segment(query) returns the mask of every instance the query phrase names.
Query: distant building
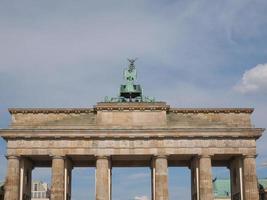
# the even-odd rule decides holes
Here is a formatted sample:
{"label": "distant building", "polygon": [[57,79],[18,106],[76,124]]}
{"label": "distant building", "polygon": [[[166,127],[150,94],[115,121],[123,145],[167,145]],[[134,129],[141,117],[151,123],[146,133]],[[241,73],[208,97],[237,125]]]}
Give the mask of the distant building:
{"label": "distant building", "polygon": [[[213,181],[213,185],[214,199],[217,200],[231,200],[231,193],[230,180],[228,179],[216,179]],[[259,200],[267,200],[267,178],[263,179],[258,179],[259,185],[259,190],[261,197],[261,199]]]}
{"label": "distant building", "polygon": [[50,198],[50,191],[49,187],[47,183],[44,183],[40,181],[33,181],[32,183],[31,200],[49,200]]}

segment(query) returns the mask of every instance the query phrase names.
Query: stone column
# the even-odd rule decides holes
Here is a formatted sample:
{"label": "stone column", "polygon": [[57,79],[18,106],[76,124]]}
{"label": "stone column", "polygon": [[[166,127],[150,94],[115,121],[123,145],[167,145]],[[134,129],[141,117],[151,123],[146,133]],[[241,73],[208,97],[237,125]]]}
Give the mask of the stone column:
{"label": "stone column", "polygon": [[25,158],[21,158],[20,171],[20,200],[31,200],[32,178],[32,171],[33,167],[32,163],[29,159]]}
{"label": "stone column", "polygon": [[111,172],[111,166],[109,157],[105,156],[98,156],[96,159],[96,200],[110,200],[111,198],[111,176],[110,178]]}
{"label": "stone column", "polygon": [[229,169],[230,169],[231,188],[231,197],[233,200],[237,199],[239,200],[243,200],[243,188],[242,183],[243,185],[242,174],[242,159],[239,157],[234,157],[230,163]]}
{"label": "stone column", "polygon": [[211,159],[210,155],[201,155],[199,158],[199,190],[200,200],[213,200],[213,191],[212,176],[212,172]]}
{"label": "stone column", "polygon": [[168,188],[168,163],[167,156],[163,155],[159,155],[161,156],[156,156],[153,161],[154,172],[153,175],[154,180],[153,181],[153,193],[152,193],[154,197],[153,200],[167,200],[169,199]]}
{"label": "stone column", "polygon": [[65,184],[64,187],[64,199],[66,200],[70,200],[71,198],[71,187],[72,175],[72,171],[73,167],[72,163],[69,159],[65,159],[65,170],[64,179],[65,177],[64,184]]}
{"label": "stone column", "polygon": [[255,156],[253,155],[245,155],[243,159],[243,180],[244,196],[244,200],[259,200],[258,186],[256,172],[256,167]]}
{"label": "stone column", "polygon": [[65,163],[65,159],[64,156],[53,156],[52,161],[52,176],[51,195],[51,200],[64,200],[64,189],[65,185],[64,183],[65,175],[64,171],[65,167],[64,168]]}
{"label": "stone column", "polygon": [[155,172],[154,157],[151,162],[151,168],[150,166],[151,172],[151,199],[154,200],[155,200]]}
{"label": "stone column", "polygon": [[190,165],[191,173],[191,199],[194,200],[199,200],[199,159],[196,157],[194,157],[191,161],[191,167]]}
{"label": "stone column", "polygon": [[18,156],[14,156],[9,155],[11,156],[7,156],[8,161],[8,165],[6,181],[5,186],[5,195],[4,200],[19,200],[20,186],[20,160]]}

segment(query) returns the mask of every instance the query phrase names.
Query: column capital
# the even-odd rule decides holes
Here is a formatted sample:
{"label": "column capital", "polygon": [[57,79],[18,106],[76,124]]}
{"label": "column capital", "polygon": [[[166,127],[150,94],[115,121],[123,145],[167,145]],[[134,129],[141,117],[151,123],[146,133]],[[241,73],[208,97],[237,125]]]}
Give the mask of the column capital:
{"label": "column capital", "polygon": [[168,155],[166,154],[160,154],[158,155],[154,155],[153,158],[155,159],[159,159],[157,158],[162,159],[160,158],[164,159],[167,159],[168,157]]}
{"label": "column capital", "polygon": [[51,159],[66,159],[66,156],[62,155],[51,155],[49,156],[53,158]]}
{"label": "column capital", "polygon": [[254,159],[259,155],[255,154],[245,154],[244,153],[243,158],[254,158]]}
{"label": "column capital", "polygon": [[109,160],[110,160],[110,156],[106,155],[96,155],[95,158],[96,156],[96,160],[102,159]]}
{"label": "column capital", "polygon": [[199,157],[197,158],[211,158],[212,155],[210,154],[201,154],[197,156]]}
{"label": "column capital", "polygon": [[18,155],[6,155],[6,157],[5,155],[6,159],[14,159],[19,160],[20,158],[20,156]]}

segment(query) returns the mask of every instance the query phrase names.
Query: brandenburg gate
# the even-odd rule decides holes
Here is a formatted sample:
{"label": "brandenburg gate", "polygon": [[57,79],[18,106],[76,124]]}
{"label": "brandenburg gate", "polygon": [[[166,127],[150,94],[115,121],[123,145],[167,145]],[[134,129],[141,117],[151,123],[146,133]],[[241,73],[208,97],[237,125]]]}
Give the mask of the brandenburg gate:
{"label": "brandenburg gate", "polygon": [[134,60],[130,60],[129,67],[123,72],[127,83],[120,86],[120,95],[115,98],[106,98],[104,102],[97,103],[93,108],[44,109],[38,108],[15,108],[9,109],[12,119],[9,128],[0,130],[0,136],[4,138],[7,143],[7,155],[8,165],[5,189],[5,200],[29,200],[31,196],[31,176],[33,167],[52,167],[51,200],[71,200],[71,176],[73,168],[85,166],[95,167],[96,171],[96,200],[110,200],[112,188],[112,167],[131,167],[146,166],[151,168],[152,200],[168,200],[168,166],[185,166],[191,169],[191,188],[192,200],[213,200],[212,166],[225,166],[229,168],[231,177],[231,200],[259,200],[255,162],[256,152],[256,141],[265,129],[254,128],[251,122],[251,115],[254,109],[248,108],[173,108],[162,102],[158,102],[151,98],[143,96],[141,86],[134,83],[136,76]]}

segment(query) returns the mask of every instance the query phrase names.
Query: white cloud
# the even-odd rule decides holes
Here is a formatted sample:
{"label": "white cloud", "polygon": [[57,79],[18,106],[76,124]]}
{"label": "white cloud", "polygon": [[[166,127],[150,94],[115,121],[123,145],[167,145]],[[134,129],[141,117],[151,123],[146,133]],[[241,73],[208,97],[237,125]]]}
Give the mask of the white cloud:
{"label": "white cloud", "polygon": [[[235,106],[251,105],[256,106],[255,113],[257,126],[265,127],[265,101],[260,110],[257,106],[261,97],[252,100],[241,95],[224,92],[234,85],[235,75],[232,69],[238,62],[238,70],[248,61],[253,62],[260,56],[264,56],[267,48],[263,45],[266,40],[267,31],[266,20],[266,0],[260,0],[255,3],[248,0],[224,1],[157,1],[152,0],[127,2],[119,0],[107,1],[86,1],[73,4],[72,1],[41,1],[27,0],[14,3],[10,1],[4,1],[0,9],[0,73],[1,77],[0,82],[0,127],[6,127],[9,121],[7,107],[84,107],[91,106],[106,96],[115,96],[118,87],[121,82],[121,72],[126,62],[127,57],[135,56],[139,58],[137,65],[139,74],[138,79],[144,88],[146,95],[155,96],[157,100],[165,100],[171,105],[176,105],[180,107]],[[127,184],[120,178],[122,184],[117,186],[118,200],[129,196],[138,200],[144,200],[148,199],[144,194],[148,194],[149,187],[132,187],[131,183]],[[82,184],[83,179],[79,179],[80,170],[74,176],[79,178],[73,181],[74,185],[74,198],[79,200],[88,199],[85,195],[90,194],[93,199],[94,192],[83,192],[88,183]],[[267,158],[265,145],[267,140],[266,134],[258,142],[258,163],[265,162]],[[187,190],[174,188],[176,192],[171,199],[189,199],[189,185]],[[250,85],[255,84],[251,79],[250,69],[238,85],[243,90]],[[133,182],[147,181],[151,174],[139,173],[129,177]],[[36,170],[34,175],[36,179],[51,179],[51,172]],[[6,176],[6,159],[0,156],[0,180]],[[4,140],[0,141],[0,153],[5,154]],[[94,179],[93,176],[87,175],[88,179]],[[258,90],[262,91],[263,87]]]}
{"label": "white cloud", "polygon": [[128,177],[129,180],[138,180],[147,178],[151,175],[147,173],[135,173],[137,174],[133,174],[129,176]]}
{"label": "white cloud", "polygon": [[267,63],[263,64],[259,64],[252,68],[252,69],[245,71],[241,80],[234,88],[236,90],[242,93],[247,93],[262,92],[266,91],[267,87]]}
{"label": "white cloud", "polygon": [[148,200],[148,197],[146,196],[136,196],[135,195],[134,200]]}

